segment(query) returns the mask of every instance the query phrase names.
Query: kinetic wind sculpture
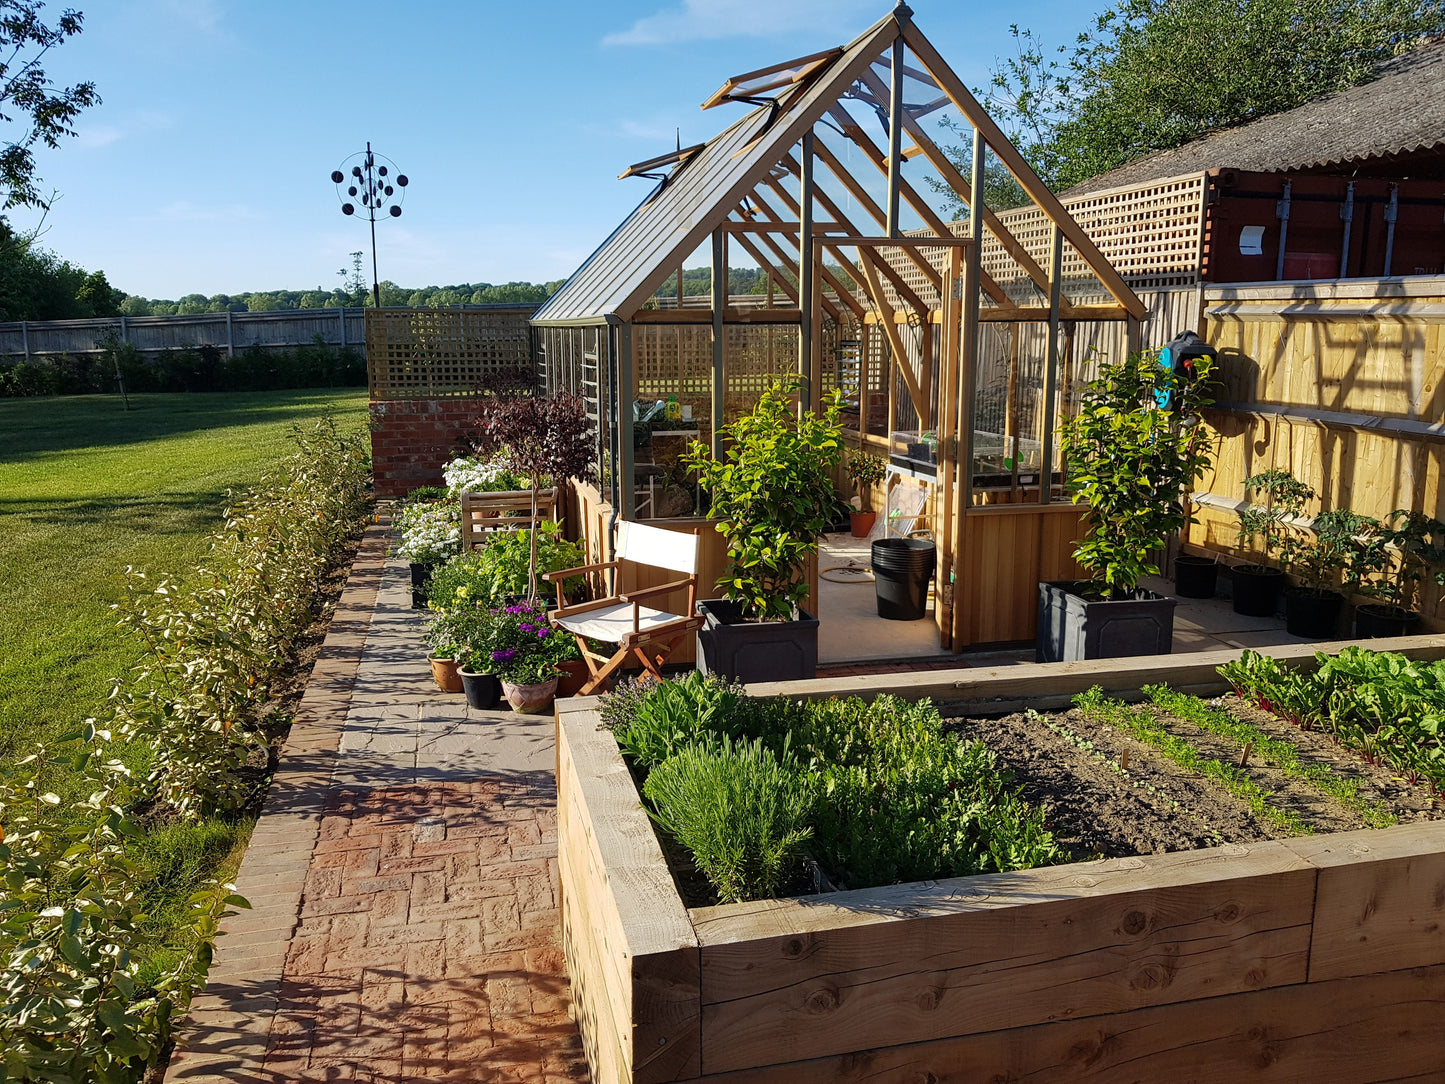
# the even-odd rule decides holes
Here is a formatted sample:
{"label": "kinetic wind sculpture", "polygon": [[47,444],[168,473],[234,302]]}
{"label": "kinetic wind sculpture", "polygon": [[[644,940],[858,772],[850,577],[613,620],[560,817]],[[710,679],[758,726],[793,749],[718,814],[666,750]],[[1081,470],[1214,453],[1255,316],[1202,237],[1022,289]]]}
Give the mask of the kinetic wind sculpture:
{"label": "kinetic wind sculpture", "polygon": [[342,213],[349,216],[358,213],[356,201],[360,201],[360,210],[370,220],[373,272],[373,298],[376,308],[380,307],[379,281],[377,271],[375,225],[379,213],[393,218],[400,217],[406,188],[409,182],[406,175],[400,173],[389,159],[373,152],[369,140],[366,150],[352,155],[330,174],[336,186]]}

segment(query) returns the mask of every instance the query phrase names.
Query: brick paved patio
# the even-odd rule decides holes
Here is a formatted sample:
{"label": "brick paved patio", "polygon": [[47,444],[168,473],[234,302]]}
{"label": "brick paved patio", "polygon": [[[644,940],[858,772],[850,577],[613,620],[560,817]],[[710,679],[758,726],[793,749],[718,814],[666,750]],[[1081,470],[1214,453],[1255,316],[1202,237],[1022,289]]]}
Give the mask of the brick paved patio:
{"label": "brick paved patio", "polygon": [[369,531],[338,608],[237,882],[254,907],[225,921],[207,991],[195,1001],[167,1079],[188,1082],[378,1081],[577,1082],[588,1076],[579,1038],[570,1020],[555,894],[556,828],[551,719],[469,710],[461,697],[437,693],[428,674],[405,566],[386,562],[380,528]]}

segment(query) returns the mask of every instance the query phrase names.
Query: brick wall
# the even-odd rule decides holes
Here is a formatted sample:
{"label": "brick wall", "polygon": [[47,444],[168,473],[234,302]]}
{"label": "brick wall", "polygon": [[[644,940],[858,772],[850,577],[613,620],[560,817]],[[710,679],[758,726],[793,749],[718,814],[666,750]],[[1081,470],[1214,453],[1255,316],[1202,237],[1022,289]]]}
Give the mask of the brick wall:
{"label": "brick wall", "polygon": [[390,400],[372,401],[369,406],[374,483],[377,496],[383,498],[399,497],[420,486],[442,484],[441,467],[455,454],[463,450],[468,433],[476,427],[477,407],[475,400],[454,399],[450,400]]}

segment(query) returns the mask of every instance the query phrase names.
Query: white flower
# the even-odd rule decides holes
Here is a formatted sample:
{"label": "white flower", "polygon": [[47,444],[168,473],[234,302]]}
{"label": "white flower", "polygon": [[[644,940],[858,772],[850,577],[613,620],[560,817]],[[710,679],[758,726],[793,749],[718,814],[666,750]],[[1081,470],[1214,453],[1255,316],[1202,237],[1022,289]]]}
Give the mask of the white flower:
{"label": "white flower", "polygon": [[435,564],[443,562],[460,551],[461,543],[460,511],[457,505],[449,501],[406,507],[398,517],[396,524],[402,538],[395,550],[396,554],[412,563],[421,564]]}

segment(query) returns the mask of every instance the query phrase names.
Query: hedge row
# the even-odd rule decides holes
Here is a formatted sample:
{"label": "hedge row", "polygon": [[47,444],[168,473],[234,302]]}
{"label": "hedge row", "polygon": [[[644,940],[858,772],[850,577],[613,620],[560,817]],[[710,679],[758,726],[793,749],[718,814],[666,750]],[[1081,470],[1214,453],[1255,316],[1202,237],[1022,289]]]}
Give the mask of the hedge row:
{"label": "hedge row", "polygon": [[[135,571],[117,614],[146,644],[143,662],[116,683],[110,723],[89,721],[58,750],[40,749],[0,779],[0,1080],[99,1082],[136,1081],[163,1056],[173,1028],[206,976],[218,923],[230,906],[245,906],[230,886],[211,882],[192,898],[187,951],[142,987],[138,957],[145,951],[144,872],[128,854],[128,842],[144,835],[150,825],[243,805],[265,780],[269,685],[297,637],[315,618],[325,579],[359,529],[368,498],[364,431],[345,435],[328,419],[297,435],[298,450],[230,508],[205,563],[184,581],[150,581]],[[62,812],[59,797],[41,791],[44,764],[61,755],[89,786],[89,800]],[[139,780],[108,751],[114,734],[149,748],[153,769]]]}
{"label": "hedge row", "polygon": [[261,391],[302,388],[363,386],[368,382],[365,358],[352,348],[333,349],[318,337],[312,344],[291,349],[267,349],[253,345],[231,357],[213,345],[164,351],[155,357],[146,357],[129,344],[110,342],[99,354],[51,355],[10,363],[0,362],[0,397],[17,397],[108,393],[119,393],[118,371],[128,392],[182,392]]}

